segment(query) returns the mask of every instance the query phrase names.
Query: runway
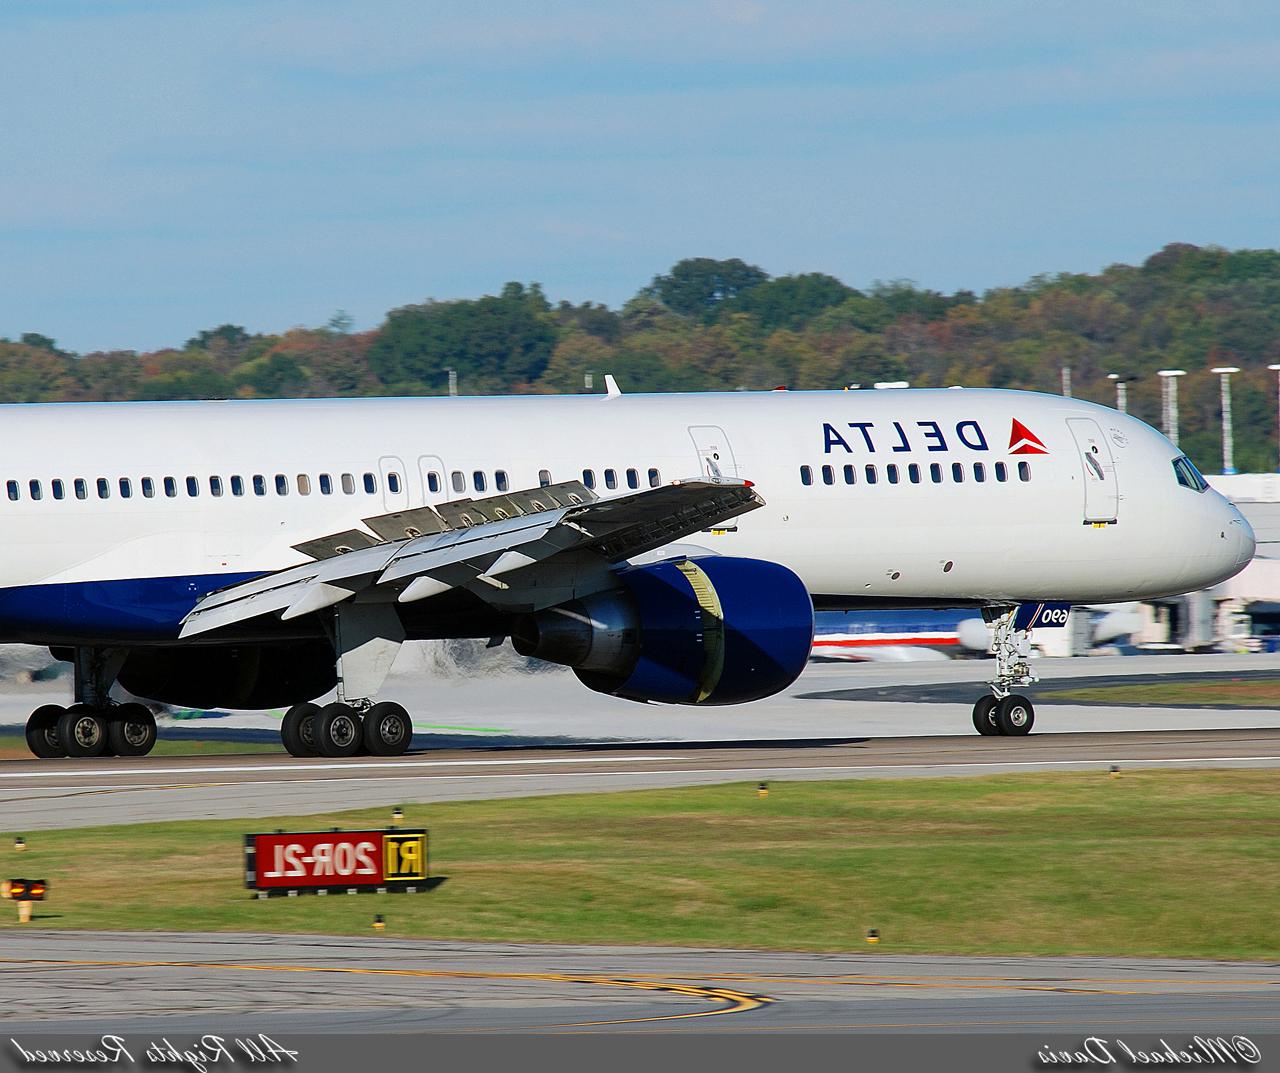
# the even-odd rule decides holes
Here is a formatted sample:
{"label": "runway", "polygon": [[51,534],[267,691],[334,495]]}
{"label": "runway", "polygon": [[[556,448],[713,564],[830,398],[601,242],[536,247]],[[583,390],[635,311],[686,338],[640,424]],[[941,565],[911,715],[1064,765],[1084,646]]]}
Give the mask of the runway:
{"label": "runway", "polygon": [[1274,1033],[1280,1024],[1275,998],[1280,972],[1269,964],[1095,958],[988,958],[527,945],[260,935],[25,932],[7,935],[0,963],[6,1001],[0,1009],[2,1035],[83,1033],[166,1034],[271,1032],[285,1039],[311,1033],[462,1032],[749,1032],[763,1036],[789,1032],[1068,1033]]}
{"label": "runway", "polygon": [[1105,771],[1111,768],[1280,766],[1280,729],[1059,734],[1013,738],[954,737],[877,738],[784,742],[745,747],[740,743],[649,743],[627,747],[425,751],[398,758],[359,757],[346,760],[298,760],[279,754],[224,757],[163,757],[133,760],[10,762],[0,766],[0,809],[11,832],[162,820],[272,816],[405,803],[686,786],[742,781],[959,776],[1034,771]]}

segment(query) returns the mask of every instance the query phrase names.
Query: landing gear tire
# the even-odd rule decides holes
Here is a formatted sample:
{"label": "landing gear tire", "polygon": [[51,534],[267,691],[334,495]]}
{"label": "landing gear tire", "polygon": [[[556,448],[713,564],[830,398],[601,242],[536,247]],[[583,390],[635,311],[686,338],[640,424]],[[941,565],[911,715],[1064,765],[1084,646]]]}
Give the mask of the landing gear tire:
{"label": "landing gear tire", "polygon": [[333,758],[343,758],[355,755],[362,747],[364,733],[360,714],[350,706],[339,702],[323,706],[314,716],[313,727],[316,745],[320,755]]}
{"label": "landing gear tire", "polygon": [[102,712],[86,705],[76,704],[63,713],[58,722],[57,735],[68,756],[76,758],[89,758],[103,755],[107,747],[107,723]]}
{"label": "landing gear tire", "polygon": [[978,699],[973,708],[973,724],[980,735],[987,736],[994,736],[1001,733],[995,721],[994,712],[999,700],[991,694]]}
{"label": "landing gear tire", "polygon": [[364,746],[370,754],[378,756],[399,756],[407,752],[412,736],[412,723],[406,710],[401,706],[392,702],[381,702],[372,706],[363,716],[363,728]]}
{"label": "landing gear tire", "polygon": [[26,739],[29,749],[37,758],[48,759],[65,757],[67,753],[58,735],[59,720],[67,712],[61,705],[44,705],[33,711],[26,724]]}
{"label": "landing gear tire", "polygon": [[301,758],[320,756],[315,736],[315,717],[321,710],[318,705],[310,702],[293,705],[284,716],[281,726],[281,737],[285,748],[291,756]]}
{"label": "landing gear tire", "polygon": [[144,756],[150,753],[156,744],[157,732],[154,715],[147,707],[139,703],[128,703],[113,709],[108,715],[107,745],[114,755],[122,757]]}
{"label": "landing gear tire", "polygon": [[1029,734],[1034,724],[1034,709],[1031,703],[1025,696],[1010,694],[997,703],[994,718],[1000,734],[1007,736],[1023,736]]}

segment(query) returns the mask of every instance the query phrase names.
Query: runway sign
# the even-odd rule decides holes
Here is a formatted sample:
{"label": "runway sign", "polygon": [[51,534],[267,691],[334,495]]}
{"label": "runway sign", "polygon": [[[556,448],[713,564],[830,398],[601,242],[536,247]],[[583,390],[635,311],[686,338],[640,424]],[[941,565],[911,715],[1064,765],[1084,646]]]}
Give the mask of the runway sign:
{"label": "runway sign", "polygon": [[436,884],[428,878],[428,833],[425,829],[394,829],[370,831],[284,832],[245,835],[245,886],[258,892],[259,897],[308,893],[415,892],[429,889]]}

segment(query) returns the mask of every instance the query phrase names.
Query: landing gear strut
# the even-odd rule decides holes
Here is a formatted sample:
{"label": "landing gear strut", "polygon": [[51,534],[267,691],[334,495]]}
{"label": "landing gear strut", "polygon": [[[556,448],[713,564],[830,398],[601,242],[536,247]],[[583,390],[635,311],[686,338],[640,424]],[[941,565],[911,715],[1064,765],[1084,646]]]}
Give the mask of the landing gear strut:
{"label": "landing gear strut", "polygon": [[1029,734],[1034,724],[1034,707],[1026,697],[1013,692],[1013,688],[1024,688],[1038,681],[1029,664],[1029,631],[1015,628],[1018,611],[1016,607],[984,609],[984,617],[994,628],[993,648],[996,660],[996,675],[990,683],[992,694],[982,698],[974,705],[973,718],[975,729],[983,735],[1021,736]]}
{"label": "landing gear strut", "polygon": [[108,698],[126,654],[114,649],[78,648],[75,652],[75,702],[68,709],[58,705],[43,705],[32,713],[26,724],[26,740],[34,756],[47,759],[63,757],[86,758],[111,755],[134,758],[148,754],[156,743],[156,722],[150,710],[140,703],[115,704]]}
{"label": "landing gear strut", "polygon": [[393,604],[339,604],[328,628],[335,652],[337,676],[337,701],[321,707],[312,703],[294,705],[285,715],[280,733],[287,752],[296,757],[348,757],[364,752],[378,756],[404,755],[410,744],[414,728],[405,708],[392,702],[372,703],[370,699],[379,690],[403,641],[405,632]]}

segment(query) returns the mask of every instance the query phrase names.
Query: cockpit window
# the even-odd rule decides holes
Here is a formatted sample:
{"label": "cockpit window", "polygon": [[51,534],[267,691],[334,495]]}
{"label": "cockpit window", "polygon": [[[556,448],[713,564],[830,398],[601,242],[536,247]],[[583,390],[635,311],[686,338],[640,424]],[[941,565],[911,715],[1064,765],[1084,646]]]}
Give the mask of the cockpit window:
{"label": "cockpit window", "polygon": [[1207,482],[1194,465],[1185,455],[1176,459],[1172,463],[1178,483],[1197,492],[1203,492],[1209,487]]}

